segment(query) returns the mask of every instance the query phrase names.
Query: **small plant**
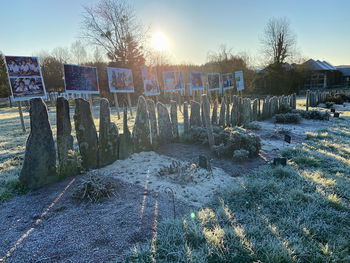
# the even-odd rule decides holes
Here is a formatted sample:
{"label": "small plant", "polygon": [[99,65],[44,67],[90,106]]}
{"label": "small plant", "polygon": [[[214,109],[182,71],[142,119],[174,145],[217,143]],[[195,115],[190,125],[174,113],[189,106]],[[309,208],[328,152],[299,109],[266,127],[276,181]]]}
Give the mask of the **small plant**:
{"label": "small plant", "polygon": [[100,175],[96,173],[90,175],[86,178],[83,178],[81,182],[77,187],[73,194],[73,198],[94,203],[101,201],[102,198],[115,196],[116,187],[113,183]]}
{"label": "small plant", "polygon": [[233,161],[240,162],[246,161],[248,159],[249,155],[249,151],[242,149],[238,150],[235,150],[233,154]]}
{"label": "small plant", "polygon": [[261,125],[259,123],[252,121],[254,122],[251,122],[245,125],[244,128],[250,130],[259,130],[261,129]]}
{"label": "small plant", "polygon": [[276,123],[300,123],[301,118],[299,114],[297,113],[287,113],[283,114],[276,114],[275,117]]}
{"label": "small plant", "polygon": [[293,110],[293,113],[297,113],[300,114],[301,117],[305,119],[322,120],[329,120],[330,114],[328,112],[324,112],[316,110],[309,111],[299,110]]}

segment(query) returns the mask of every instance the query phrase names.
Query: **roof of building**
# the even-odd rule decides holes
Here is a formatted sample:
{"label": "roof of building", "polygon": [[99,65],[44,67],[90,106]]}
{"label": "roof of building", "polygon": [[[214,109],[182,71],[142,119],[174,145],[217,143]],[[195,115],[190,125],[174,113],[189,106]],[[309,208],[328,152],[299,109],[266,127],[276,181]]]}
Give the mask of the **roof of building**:
{"label": "roof of building", "polygon": [[336,66],[337,70],[340,70],[338,71],[342,72],[343,76],[350,76],[350,65],[343,65],[341,66]]}
{"label": "roof of building", "polygon": [[336,70],[338,69],[329,63],[325,61],[323,61],[310,59],[303,64],[309,69],[315,71],[329,71]]}

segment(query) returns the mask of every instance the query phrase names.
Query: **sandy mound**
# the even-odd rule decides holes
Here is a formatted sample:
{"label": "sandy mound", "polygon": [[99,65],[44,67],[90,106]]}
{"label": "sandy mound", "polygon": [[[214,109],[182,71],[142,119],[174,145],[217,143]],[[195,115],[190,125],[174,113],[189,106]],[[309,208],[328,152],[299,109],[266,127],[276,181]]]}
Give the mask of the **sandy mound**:
{"label": "sandy mound", "polygon": [[[123,181],[143,186],[146,190],[160,192],[169,193],[169,187],[174,193],[176,198],[186,201],[195,206],[200,206],[210,200],[210,198],[219,192],[229,184],[237,180],[229,175],[220,168],[212,167],[211,173],[190,163],[173,158],[158,154],[154,152],[142,152],[134,154],[129,158],[125,160],[119,160],[108,166],[99,170],[100,174],[117,178]],[[180,172],[172,173],[164,172],[161,176],[158,172],[173,164],[179,168]]]}

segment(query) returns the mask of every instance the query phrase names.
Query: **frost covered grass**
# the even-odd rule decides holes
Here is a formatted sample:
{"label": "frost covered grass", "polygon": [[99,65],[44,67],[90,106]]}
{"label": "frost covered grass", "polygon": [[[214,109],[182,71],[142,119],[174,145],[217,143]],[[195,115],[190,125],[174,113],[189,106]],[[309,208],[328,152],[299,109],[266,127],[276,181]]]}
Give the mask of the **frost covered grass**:
{"label": "frost covered grass", "polygon": [[310,262],[350,262],[350,123],[350,115],[348,111],[341,119],[332,119],[329,127],[314,133],[309,133],[303,144],[282,150],[282,155],[289,159],[286,167],[266,165],[259,168],[250,174],[240,179],[239,183],[229,186],[208,204],[181,219],[164,221],[158,224],[154,231],[154,237],[149,244],[137,245],[126,255],[119,260],[123,262]]}

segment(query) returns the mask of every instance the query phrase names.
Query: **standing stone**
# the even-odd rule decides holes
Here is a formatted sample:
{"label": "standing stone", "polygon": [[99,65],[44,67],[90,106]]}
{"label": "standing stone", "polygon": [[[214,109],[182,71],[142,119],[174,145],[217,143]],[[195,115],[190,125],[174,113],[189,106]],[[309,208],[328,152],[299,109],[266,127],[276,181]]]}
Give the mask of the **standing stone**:
{"label": "standing stone", "polygon": [[230,114],[231,115],[230,109],[230,105],[228,100],[227,99],[226,108],[226,124],[228,127],[231,122]]}
{"label": "standing stone", "polygon": [[201,104],[201,123],[204,127],[205,126],[204,122],[205,122],[203,110],[203,101]]}
{"label": "standing stone", "polygon": [[67,99],[63,97],[58,97],[56,104],[56,116],[57,138],[57,145],[58,159],[59,163],[58,170],[59,176],[63,178],[66,177],[76,175],[78,172],[76,155],[73,146],[73,137],[71,134],[72,129],[71,124],[69,112],[69,103]]}
{"label": "standing stone", "polygon": [[223,99],[222,101],[220,110],[219,121],[219,126],[225,126],[225,103]]}
{"label": "standing stone", "polygon": [[135,124],[134,123],[133,136],[134,146],[135,152],[139,152],[152,150],[151,149],[151,142],[150,127],[148,114],[146,101],[144,97],[140,96],[138,100],[136,115]]}
{"label": "standing stone", "polygon": [[153,148],[156,148],[157,144],[158,132],[157,122],[155,109],[155,105],[153,100],[149,99],[146,100],[149,116],[150,125],[151,131],[151,140]]}
{"label": "standing stone", "polygon": [[217,117],[218,118],[217,112],[218,104],[216,100],[215,99],[213,107],[212,118],[211,120],[213,125],[217,125],[218,121]]}
{"label": "standing stone", "polygon": [[247,125],[250,121],[250,112],[251,104],[250,99],[246,98],[243,100],[243,104],[242,119],[242,125]]}
{"label": "standing stone", "polygon": [[296,109],[296,95],[294,92],[292,95],[292,109]]}
{"label": "standing stone", "polygon": [[118,157],[118,136],[119,134],[117,126],[111,122],[110,117],[110,109],[108,100],[103,97],[100,101],[100,113],[99,136],[99,163],[100,167],[113,163]]}
{"label": "standing stone", "polygon": [[200,110],[201,106],[200,103],[191,100],[190,103],[191,107],[190,120],[190,127],[197,126],[201,126],[201,121]]}
{"label": "standing stone", "polygon": [[119,144],[119,151],[118,158],[122,160],[123,160],[129,157],[133,152],[133,142],[130,131],[129,130],[127,122],[127,114],[128,110],[127,107],[124,107],[123,122],[123,134],[120,135]]}
{"label": "standing stone", "polygon": [[27,140],[23,165],[19,177],[20,182],[27,187],[31,189],[35,189],[55,181],[58,179],[56,172],[56,154],[55,145],[49,120],[46,106],[44,102],[41,98],[35,98],[30,100],[30,134]]}
{"label": "standing stone", "polygon": [[203,94],[202,96],[204,121],[204,125],[207,131],[208,137],[209,146],[212,150],[212,148],[214,145],[215,144],[214,141],[213,131],[210,119],[210,104],[206,94]]}
{"label": "standing stone", "polygon": [[233,103],[231,113],[231,124],[233,128],[235,126],[238,125],[238,117],[239,111],[238,113],[239,109],[238,98],[235,94],[235,96],[233,96]]}
{"label": "standing stone", "polygon": [[98,168],[99,164],[98,155],[98,139],[95,125],[93,119],[89,102],[81,98],[77,98],[79,99],[75,99],[75,110],[74,119],[76,134],[77,139],[82,160],[82,166],[85,170]]}
{"label": "standing stone", "polygon": [[162,144],[166,143],[170,143],[172,141],[173,135],[172,128],[172,124],[170,120],[169,113],[167,108],[165,105],[158,102],[157,104],[158,118],[159,138],[159,142]]}
{"label": "standing stone", "polygon": [[184,102],[184,135],[187,135],[189,132],[190,127],[189,124],[188,109],[188,103],[186,102]]}
{"label": "standing stone", "polygon": [[252,119],[253,121],[257,121],[258,119],[258,99],[254,99],[253,103],[252,114]]}
{"label": "standing stone", "polygon": [[178,124],[177,109],[177,105],[176,101],[170,101],[170,113],[172,126],[173,138],[176,142],[179,138]]}

